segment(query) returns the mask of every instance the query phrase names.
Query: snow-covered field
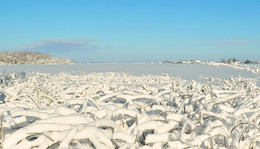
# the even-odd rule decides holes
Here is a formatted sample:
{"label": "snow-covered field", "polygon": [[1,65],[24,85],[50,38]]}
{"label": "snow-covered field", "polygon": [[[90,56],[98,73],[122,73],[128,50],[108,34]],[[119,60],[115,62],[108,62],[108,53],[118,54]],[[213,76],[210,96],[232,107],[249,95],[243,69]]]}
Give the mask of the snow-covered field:
{"label": "snow-covered field", "polygon": [[[193,148],[235,148],[239,149],[252,148],[260,148],[260,93],[258,73],[235,69],[225,66],[191,65],[171,65],[127,64],[78,64],[76,65],[62,65],[8,66],[1,66],[0,71],[3,72],[1,76],[0,104],[1,122],[1,145],[3,149],[54,148],[72,148],[76,149],[93,148]],[[74,73],[65,73],[61,71],[70,72]]]}
{"label": "snow-covered field", "polygon": [[220,66],[224,66],[231,67],[231,68],[243,71],[249,72],[255,74],[260,74],[260,64],[232,64],[216,63],[208,63],[209,65]]}
{"label": "snow-covered field", "polygon": [[[0,65],[0,72],[15,72],[13,71],[19,72],[23,71],[24,72],[38,72],[56,74],[60,72],[67,72],[71,74],[91,73],[96,72],[122,72],[140,76],[141,75],[160,75],[163,73],[169,74],[171,76],[175,77],[179,77],[186,80],[193,80],[191,79],[200,80],[206,77],[215,77],[223,79],[227,79],[230,77],[236,77],[240,76],[245,77],[250,77],[252,78],[257,77],[257,73],[251,73],[250,71],[246,71],[246,67],[238,69],[232,69],[238,67],[237,65],[231,65],[215,63],[215,66],[203,64],[134,64],[130,63],[120,64],[89,64],[81,64],[59,65]],[[260,65],[245,65],[251,67],[249,68],[257,67],[260,71]],[[238,65],[242,67],[244,65]]]}

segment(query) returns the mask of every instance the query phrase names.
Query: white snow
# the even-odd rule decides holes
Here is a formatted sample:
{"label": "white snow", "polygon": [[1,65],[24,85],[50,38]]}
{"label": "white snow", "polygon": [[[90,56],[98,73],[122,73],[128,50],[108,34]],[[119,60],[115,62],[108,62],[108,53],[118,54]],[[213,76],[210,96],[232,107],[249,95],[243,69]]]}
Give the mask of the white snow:
{"label": "white snow", "polygon": [[[239,148],[260,147],[260,89],[257,84],[258,78],[254,76],[233,77],[228,79],[222,78],[204,78],[200,80],[185,80],[165,74],[157,75],[135,75],[127,73],[110,72],[102,73],[87,73],[83,74],[57,73],[52,74],[36,72],[18,73],[6,73],[1,74],[0,95],[1,102],[0,109],[3,137],[1,145],[3,149],[18,148],[75,148]],[[196,64],[195,67],[202,66]]]}

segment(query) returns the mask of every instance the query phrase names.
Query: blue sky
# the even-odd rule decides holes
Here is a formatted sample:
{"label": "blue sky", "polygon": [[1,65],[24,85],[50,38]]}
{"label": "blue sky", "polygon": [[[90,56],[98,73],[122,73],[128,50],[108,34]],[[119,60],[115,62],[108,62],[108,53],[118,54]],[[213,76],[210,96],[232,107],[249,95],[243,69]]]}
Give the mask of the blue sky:
{"label": "blue sky", "polygon": [[235,57],[241,60],[249,59],[254,60],[260,60],[260,0],[32,0],[0,0],[0,51],[15,51],[19,50],[38,51],[50,54],[56,57],[63,57],[71,59],[77,62],[146,62],[170,60],[175,61],[186,59],[213,60],[219,60],[223,58]]}

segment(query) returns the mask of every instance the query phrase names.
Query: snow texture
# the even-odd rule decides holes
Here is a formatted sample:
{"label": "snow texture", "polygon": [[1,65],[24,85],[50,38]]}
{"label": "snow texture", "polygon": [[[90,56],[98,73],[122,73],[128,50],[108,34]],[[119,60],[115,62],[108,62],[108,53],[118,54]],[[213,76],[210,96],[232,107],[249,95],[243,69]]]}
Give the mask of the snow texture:
{"label": "snow texture", "polygon": [[253,148],[260,148],[260,88],[256,84],[256,78],[247,78],[235,77],[224,80],[205,77],[204,81],[184,80],[167,75],[132,75],[124,73],[95,73],[74,75],[66,73],[51,74],[35,72],[21,73],[5,73],[1,75],[0,93],[1,101],[0,108],[2,131],[3,138],[1,143],[2,149],[55,148],[63,149],[68,148],[74,149],[93,148],[119,148],[123,149],[130,148],[232,148],[240,149]]}

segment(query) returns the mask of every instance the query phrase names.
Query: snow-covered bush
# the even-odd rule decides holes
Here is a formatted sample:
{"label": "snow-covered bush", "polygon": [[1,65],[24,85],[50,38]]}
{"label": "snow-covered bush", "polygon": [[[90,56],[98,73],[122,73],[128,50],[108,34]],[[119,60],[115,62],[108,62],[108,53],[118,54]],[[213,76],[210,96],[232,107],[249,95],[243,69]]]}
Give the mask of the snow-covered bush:
{"label": "snow-covered bush", "polygon": [[72,148],[76,149],[83,148],[202,148],[260,148],[260,88],[256,85],[254,80],[245,78],[230,78],[229,80],[207,79],[203,82],[191,81],[174,78],[166,74],[154,76],[155,75],[136,76],[123,73],[97,73],[74,75],[63,73],[55,75],[40,73],[8,73],[1,76],[2,80],[0,85],[1,99],[0,110],[3,132],[2,146],[4,149],[17,148]]}

